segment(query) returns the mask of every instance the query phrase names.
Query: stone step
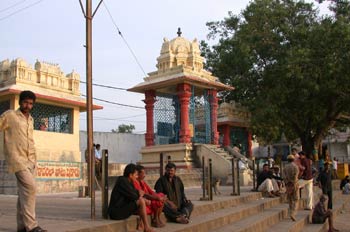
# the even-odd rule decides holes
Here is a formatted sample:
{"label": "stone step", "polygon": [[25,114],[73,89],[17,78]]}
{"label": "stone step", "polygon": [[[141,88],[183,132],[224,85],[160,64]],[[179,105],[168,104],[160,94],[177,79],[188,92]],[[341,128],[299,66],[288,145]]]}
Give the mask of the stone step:
{"label": "stone step", "polygon": [[[305,231],[305,228],[310,225],[313,226],[315,225],[310,224],[312,219],[312,211],[303,210],[304,207],[299,206],[299,209],[296,216],[296,220],[295,222],[291,220],[288,216],[282,220],[277,224],[269,228],[269,232],[276,232],[283,231],[294,232]],[[341,197],[341,192],[339,191],[335,191],[333,199],[334,203],[333,205],[335,210],[339,210],[339,206],[341,209],[345,203],[344,201],[337,201],[336,199]],[[315,189],[315,202],[319,201],[317,196],[321,193],[318,189]],[[317,227],[321,227],[321,225],[316,225]],[[302,204],[305,204],[305,200],[304,203]]]}
{"label": "stone step", "polygon": [[163,232],[183,232],[198,231],[202,232],[213,231],[215,229],[220,227],[221,232],[221,227],[230,223],[234,223],[244,218],[250,217],[261,213],[265,210],[276,206],[280,204],[280,198],[260,198],[235,206],[228,207],[212,212],[207,212],[201,215],[194,215],[191,219],[191,223],[186,225],[181,225],[172,223],[168,223],[166,227],[156,231]]}
{"label": "stone step", "polygon": [[[333,199],[336,200],[333,204],[333,213],[335,219],[341,212],[347,203],[348,205],[350,201],[349,197],[344,196],[340,196]],[[311,222],[310,222],[303,227],[302,230],[298,230],[298,231],[313,232],[321,232],[328,229],[328,219],[325,223],[321,224],[311,224]],[[336,224],[335,222],[335,227],[337,228]]]}
{"label": "stone step", "polygon": [[287,215],[288,211],[287,207],[284,205],[279,204],[279,205],[273,207],[268,209],[265,209],[257,214],[252,215],[248,217],[244,217],[243,219],[230,224],[223,227],[221,227],[215,230],[210,230],[213,232],[233,232],[231,231],[240,232],[249,232],[253,231],[256,232],[260,232],[267,231],[269,227],[277,223],[283,218]]}

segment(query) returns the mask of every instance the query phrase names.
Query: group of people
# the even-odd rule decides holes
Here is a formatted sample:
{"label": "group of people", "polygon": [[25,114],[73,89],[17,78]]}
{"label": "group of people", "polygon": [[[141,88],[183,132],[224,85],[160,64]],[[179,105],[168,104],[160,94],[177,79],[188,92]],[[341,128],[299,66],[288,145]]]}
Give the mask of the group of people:
{"label": "group of people", "polygon": [[[176,174],[176,165],[173,163],[168,163],[165,168],[165,174],[158,179],[154,187],[154,190],[150,188],[144,180],[145,176],[145,168],[141,165],[137,165],[130,163],[125,167],[123,175],[118,178],[112,191],[108,212],[111,219],[118,220],[126,219],[132,215],[139,215],[141,219],[137,229],[147,232],[154,231],[152,227],[164,227],[165,225],[160,216],[163,211],[169,221],[185,224],[189,223],[190,216],[193,209],[193,205],[191,201],[187,199],[184,190],[184,186],[182,180]],[[147,215],[151,215],[151,225],[148,224]]]}
{"label": "group of people", "polygon": [[[326,162],[317,179],[320,187],[322,190],[322,194],[318,203],[314,207],[313,190],[314,180],[314,175],[312,167],[312,161],[303,151],[297,152],[297,149],[293,148],[292,150],[292,154],[288,155],[287,159],[288,163],[283,170],[283,179],[273,171],[267,163],[263,167],[263,171],[258,175],[257,182],[258,186],[257,189],[270,197],[279,196],[280,188],[278,182],[282,180],[284,181],[286,194],[289,205],[289,212],[290,218],[294,221],[296,220],[297,204],[300,196],[299,191],[301,188],[305,188],[306,202],[305,210],[313,210],[312,217],[312,223],[324,223],[326,219],[328,219],[329,225],[329,231],[337,231],[333,225],[332,200],[332,173],[334,176],[330,167],[330,163]],[[340,189],[345,189],[346,184],[349,183],[349,180],[344,180],[341,185]],[[328,202],[327,207],[324,202]]]}

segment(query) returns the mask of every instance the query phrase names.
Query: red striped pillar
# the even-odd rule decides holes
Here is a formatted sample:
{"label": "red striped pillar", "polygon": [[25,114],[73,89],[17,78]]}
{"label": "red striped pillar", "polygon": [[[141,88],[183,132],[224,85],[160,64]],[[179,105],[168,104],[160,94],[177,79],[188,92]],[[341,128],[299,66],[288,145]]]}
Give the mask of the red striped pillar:
{"label": "red striped pillar", "polygon": [[252,153],[252,134],[248,129],[247,131],[247,137],[248,147],[247,156],[248,158],[252,158],[253,154]]}
{"label": "red striped pillar", "polygon": [[156,100],[155,99],[155,91],[153,90],[147,90],[145,93],[145,100],[143,100],[145,104],[146,114],[146,127],[145,140],[146,146],[153,146],[154,144],[154,124],[153,120],[154,114],[154,104]]}
{"label": "red striped pillar", "polygon": [[208,90],[209,97],[210,101],[211,117],[211,121],[212,139],[212,144],[218,145],[219,135],[218,131],[217,130],[217,125],[218,107],[218,103],[217,90],[211,89],[213,90]]}
{"label": "red striped pillar", "polygon": [[223,146],[225,147],[230,145],[230,125],[226,124],[224,127],[223,136],[224,134],[223,142]]}
{"label": "red striped pillar", "polygon": [[189,106],[190,98],[192,94],[191,89],[191,85],[184,83],[180,84],[178,84],[177,88],[177,92],[180,104],[180,120],[181,118],[180,125],[180,130],[179,134],[180,138],[179,139],[180,143],[190,143],[191,141],[190,131],[189,126]]}

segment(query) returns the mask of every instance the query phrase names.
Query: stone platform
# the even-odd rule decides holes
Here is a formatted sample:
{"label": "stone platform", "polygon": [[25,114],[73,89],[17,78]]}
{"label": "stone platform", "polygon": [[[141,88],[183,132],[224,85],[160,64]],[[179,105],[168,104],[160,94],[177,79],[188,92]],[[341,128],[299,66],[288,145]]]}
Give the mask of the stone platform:
{"label": "stone platform", "polygon": [[[327,224],[319,225],[313,225],[309,223],[310,211],[299,210],[297,214],[297,222],[292,222],[287,216],[287,211],[288,205],[284,202],[283,197],[273,198],[263,198],[260,192],[251,192],[251,186],[241,187],[241,196],[231,196],[232,187],[228,186],[221,186],[222,195],[214,196],[214,201],[198,201],[202,194],[201,188],[186,188],[186,193],[195,205],[190,224],[184,225],[169,223],[163,228],[155,230],[161,232],[186,231],[216,231],[220,232],[231,231],[297,231],[320,232],[325,230]],[[131,232],[136,231],[136,226],[137,216],[132,216],[128,220],[120,221],[102,220],[101,211],[100,192],[96,193],[96,220],[90,220],[90,198],[77,198],[77,193],[52,194],[48,195],[39,195],[37,201],[37,213],[39,222],[42,227],[47,229],[51,232],[61,232],[65,231],[78,232],[105,232],[103,231]],[[7,232],[16,231],[16,203],[17,197],[9,195],[0,195],[0,231]],[[343,195],[338,191],[334,190],[334,210],[337,216],[335,226],[342,231],[349,231],[348,221],[350,214],[350,209],[349,205],[350,195]],[[315,197],[319,195],[320,191],[318,187],[314,187],[315,193]],[[303,209],[304,201],[300,201],[300,209]]]}

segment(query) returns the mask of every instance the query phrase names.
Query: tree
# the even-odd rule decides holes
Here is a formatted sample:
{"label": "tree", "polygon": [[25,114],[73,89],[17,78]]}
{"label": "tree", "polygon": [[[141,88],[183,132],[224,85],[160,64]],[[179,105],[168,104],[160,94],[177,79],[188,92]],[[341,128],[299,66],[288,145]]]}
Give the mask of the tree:
{"label": "tree", "polygon": [[112,129],[111,132],[116,133],[132,133],[132,132],[135,128],[135,126],[131,124],[127,125],[125,124],[121,124],[120,126],[119,124],[117,131],[116,129]]}
{"label": "tree", "polygon": [[283,131],[290,141],[299,138],[305,151],[310,154],[319,147],[322,140],[327,133],[342,115],[350,113],[350,71],[348,67],[350,62],[350,44],[349,5],[348,1],[334,2],[330,8],[335,15],[329,16],[320,16],[318,11],[313,4],[302,1],[284,0],[254,0],[238,16],[231,13],[223,21],[206,23],[210,31],[208,35],[209,39],[219,38],[218,43],[210,47],[207,42],[201,41],[203,54],[206,59],[206,67],[223,82],[237,88],[226,98],[235,100],[248,107],[252,114],[252,130],[259,137],[268,142],[278,141]]}

